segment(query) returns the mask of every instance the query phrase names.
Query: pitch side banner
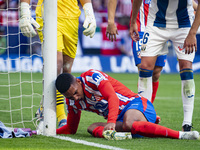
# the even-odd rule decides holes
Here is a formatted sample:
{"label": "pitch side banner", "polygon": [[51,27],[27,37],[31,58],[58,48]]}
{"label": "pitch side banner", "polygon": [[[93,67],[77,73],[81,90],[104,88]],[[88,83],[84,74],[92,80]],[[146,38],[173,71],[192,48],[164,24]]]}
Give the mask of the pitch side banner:
{"label": "pitch side banner", "polygon": [[[73,65],[72,72],[76,73],[74,72],[80,73],[86,71],[91,68],[100,70],[105,72],[122,73],[138,73],[137,68],[135,65],[134,59],[133,57],[123,56],[103,56],[95,55],[89,56],[83,55],[85,56],[78,56],[76,57]],[[42,72],[43,61],[41,57],[34,55],[31,57],[28,55],[21,56],[20,58],[16,55],[10,55],[9,58],[5,55],[0,55],[0,72],[6,72],[8,71],[13,72],[17,71],[28,72]],[[179,72],[179,68],[178,64],[177,59],[176,57],[167,57],[166,64],[164,68],[163,69],[163,73],[177,73]],[[200,56],[196,56],[193,63],[193,69],[194,73],[200,73]]]}

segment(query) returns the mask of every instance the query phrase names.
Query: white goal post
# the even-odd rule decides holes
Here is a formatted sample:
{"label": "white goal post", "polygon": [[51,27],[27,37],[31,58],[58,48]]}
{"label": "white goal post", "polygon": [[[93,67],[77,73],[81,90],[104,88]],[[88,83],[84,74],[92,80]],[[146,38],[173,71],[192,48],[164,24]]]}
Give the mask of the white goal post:
{"label": "white goal post", "polygon": [[44,109],[44,124],[43,126],[44,130],[44,135],[51,136],[56,135],[56,105],[55,98],[56,100],[55,91],[55,80],[57,76],[57,25],[57,0],[44,0],[44,52],[43,56],[44,62],[44,91],[44,101],[43,105]]}

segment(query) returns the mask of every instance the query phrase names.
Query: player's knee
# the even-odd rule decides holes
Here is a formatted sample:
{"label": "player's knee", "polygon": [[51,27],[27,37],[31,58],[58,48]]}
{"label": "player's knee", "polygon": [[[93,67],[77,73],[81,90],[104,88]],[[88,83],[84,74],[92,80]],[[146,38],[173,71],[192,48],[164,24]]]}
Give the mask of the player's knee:
{"label": "player's knee", "polygon": [[147,64],[143,64],[143,66],[142,64],[140,68],[143,69],[149,70],[153,70],[154,66],[149,65]]}
{"label": "player's knee", "polygon": [[146,61],[148,62],[143,62],[141,63],[141,67],[140,68],[149,70],[153,70],[155,65],[151,62],[150,62]]}
{"label": "player's knee", "polygon": [[63,67],[63,72],[66,73],[71,73],[71,71],[72,65],[70,64],[64,64]]}
{"label": "player's knee", "polygon": [[192,62],[185,60],[179,60],[179,66],[180,70],[190,68],[188,69],[192,69]]}
{"label": "player's knee", "polygon": [[132,125],[133,124],[129,121],[123,121],[123,123],[122,127],[123,131],[128,131],[126,132],[131,131]]}

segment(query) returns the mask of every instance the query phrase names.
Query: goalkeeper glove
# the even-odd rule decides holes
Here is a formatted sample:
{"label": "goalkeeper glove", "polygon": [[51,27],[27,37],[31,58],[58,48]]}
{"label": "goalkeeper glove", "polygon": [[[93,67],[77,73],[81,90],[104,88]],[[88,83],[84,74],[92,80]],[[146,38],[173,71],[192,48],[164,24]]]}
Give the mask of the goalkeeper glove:
{"label": "goalkeeper glove", "polygon": [[85,20],[83,26],[85,29],[83,32],[84,35],[86,36],[90,35],[90,39],[91,38],[94,36],[96,29],[96,20],[94,15],[93,8],[91,3],[85,3],[83,7],[85,15]]}
{"label": "goalkeeper glove", "polygon": [[25,2],[21,2],[21,10],[19,24],[20,29],[23,35],[28,37],[32,37],[38,34],[36,32],[33,27],[33,26],[37,28],[41,27],[40,26],[31,16],[31,13],[29,8],[29,4]]}

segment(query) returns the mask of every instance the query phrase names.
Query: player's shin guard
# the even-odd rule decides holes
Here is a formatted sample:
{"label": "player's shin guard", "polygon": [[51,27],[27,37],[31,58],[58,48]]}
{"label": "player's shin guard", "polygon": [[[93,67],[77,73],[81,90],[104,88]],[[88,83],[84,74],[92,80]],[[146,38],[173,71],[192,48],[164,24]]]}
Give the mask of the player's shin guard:
{"label": "player's shin guard", "polygon": [[105,138],[103,136],[103,132],[104,126],[100,126],[96,127],[93,131],[92,134],[94,137],[103,138]]}
{"label": "player's shin guard", "polygon": [[138,94],[139,94],[151,101],[152,93],[152,78],[153,70],[148,70],[140,68],[139,70],[139,74],[138,89]]}
{"label": "player's shin guard", "polygon": [[149,122],[141,121],[135,121],[132,126],[131,133],[133,134],[137,134],[147,137],[163,137],[163,138],[165,137],[177,139],[179,138],[179,131],[177,131],[167,128],[163,126],[160,126],[160,125]]}
{"label": "player's shin guard", "polygon": [[64,97],[61,93],[56,90],[56,110],[58,122],[59,122],[63,119],[66,119],[67,118],[65,113],[64,104]]}
{"label": "player's shin guard", "polygon": [[182,126],[186,124],[190,125],[192,124],[192,120],[194,104],[195,87],[195,85],[193,77],[193,73],[192,69],[184,69],[180,71],[180,73],[182,84],[181,90],[182,94],[183,108],[184,114],[184,118]]}

